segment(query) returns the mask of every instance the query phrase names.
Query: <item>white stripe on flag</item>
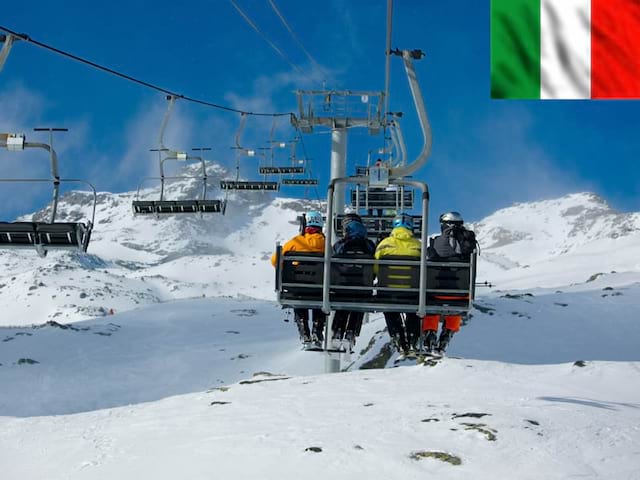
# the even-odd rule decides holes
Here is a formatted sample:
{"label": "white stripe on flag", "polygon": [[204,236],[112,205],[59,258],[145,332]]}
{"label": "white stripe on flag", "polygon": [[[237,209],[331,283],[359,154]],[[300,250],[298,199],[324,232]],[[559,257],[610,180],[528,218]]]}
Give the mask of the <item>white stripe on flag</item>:
{"label": "white stripe on flag", "polygon": [[541,44],[541,99],[565,98],[570,99],[590,98],[591,94],[591,0],[540,0]]}

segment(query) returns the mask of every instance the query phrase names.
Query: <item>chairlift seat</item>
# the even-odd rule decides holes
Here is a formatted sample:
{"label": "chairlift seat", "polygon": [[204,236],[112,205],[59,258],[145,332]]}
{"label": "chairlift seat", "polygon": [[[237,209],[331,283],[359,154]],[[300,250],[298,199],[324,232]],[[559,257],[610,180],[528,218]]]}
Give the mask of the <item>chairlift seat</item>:
{"label": "chairlift seat", "polygon": [[57,222],[55,223],[37,223],[36,228],[38,241],[36,242],[42,245],[46,248],[78,248],[85,252],[88,244],[91,228],[82,223],[64,222]]}
{"label": "chairlift seat", "polygon": [[141,201],[137,200],[132,203],[134,214],[155,214],[156,212],[155,205],[155,201]]}
{"label": "chairlift seat", "polygon": [[286,185],[292,185],[305,186],[318,185],[318,180],[316,179],[286,179],[286,178],[281,180],[281,184]]}
{"label": "chairlift seat", "polygon": [[178,214],[211,213],[215,213],[224,212],[226,203],[222,200],[184,200],[164,201],[133,201],[133,208],[134,214],[153,214],[157,215]]}
{"label": "chairlift seat", "polygon": [[0,222],[0,245],[9,247],[30,246],[35,245],[37,238],[35,224],[31,222]]}
{"label": "chairlift seat", "polygon": [[[373,292],[372,289],[374,277],[374,264],[348,263],[331,263],[331,282],[330,300],[336,300],[365,299],[371,297]],[[340,259],[352,259],[356,260],[365,259],[373,259],[372,255],[363,254],[351,255],[334,255],[333,258]],[[358,288],[339,288],[340,286],[353,287],[360,287]]]}
{"label": "chairlift seat", "polygon": [[262,191],[279,191],[279,182],[246,181],[234,181],[224,180],[220,182],[220,186],[222,190],[239,190]]}
{"label": "chairlift seat", "polygon": [[207,213],[224,213],[226,206],[226,202],[223,200],[198,200],[198,208],[200,212]]}
{"label": "chairlift seat", "polygon": [[[323,278],[324,266],[324,254],[317,253],[286,252],[283,256],[282,260],[283,264],[281,273],[282,283],[281,299],[294,300],[305,300],[322,301],[322,295]],[[290,259],[294,256],[299,257],[308,257],[311,261],[297,260]]]}
{"label": "chairlift seat", "polygon": [[155,204],[156,214],[165,214],[182,213],[182,210],[178,209],[175,201],[156,201]]}
{"label": "chairlift seat", "polygon": [[303,174],[305,171],[304,167],[284,166],[269,166],[265,167],[259,167],[259,173],[264,175],[275,174]]}

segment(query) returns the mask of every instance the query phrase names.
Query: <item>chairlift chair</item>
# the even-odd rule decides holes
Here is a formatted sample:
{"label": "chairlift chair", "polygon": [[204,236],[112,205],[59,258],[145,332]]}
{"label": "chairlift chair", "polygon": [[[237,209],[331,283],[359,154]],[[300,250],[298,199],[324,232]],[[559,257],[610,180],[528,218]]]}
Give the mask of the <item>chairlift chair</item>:
{"label": "chairlift chair", "polygon": [[[156,216],[194,214],[200,215],[214,213],[220,213],[224,215],[226,208],[226,200],[214,199],[207,199],[207,178],[206,165],[204,159],[199,156],[191,156],[182,152],[169,152],[169,155],[160,160],[160,177],[147,177],[142,180],[138,186],[136,198],[132,203],[132,207],[134,215],[150,216]],[[202,199],[166,200],[164,197],[165,180],[187,179],[189,178],[202,179]],[[184,162],[189,161],[199,161],[202,167],[202,176],[166,176],[164,173],[164,162],[171,160]],[[160,180],[161,184],[160,195],[159,200],[140,200],[140,191],[143,184],[150,180]],[[164,149],[161,151],[168,151]]]}
{"label": "chairlift chair", "polygon": [[281,185],[294,186],[313,186],[318,185],[318,179],[303,179],[289,178],[285,178],[280,181]]}
{"label": "chairlift chair", "polygon": [[[255,149],[246,148],[240,145],[240,139],[246,123],[247,117],[247,113],[242,113],[239,127],[236,133],[235,142],[235,146],[230,148],[236,150],[236,179],[225,179],[220,181],[220,189],[227,191],[232,191],[236,190],[241,191],[279,191],[280,185],[278,182],[270,181],[243,181],[239,180],[240,176],[240,156],[243,155],[249,157],[253,157],[257,155],[264,155],[264,152],[259,152]],[[260,174],[268,174],[261,171]]]}
{"label": "chairlift chair", "polygon": [[[49,144],[27,142],[24,135],[4,133],[0,134],[0,147],[4,147],[11,151],[22,151],[26,148],[40,148],[49,151],[51,166],[51,179],[27,178],[2,178],[0,182],[11,183],[25,182],[30,183],[53,183],[53,197],[51,207],[51,215],[48,222],[35,221],[27,222],[0,222],[0,248],[12,249],[17,248],[35,248],[40,257],[46,257],[49,250],[76,250],[80,252],[86,252],[89,244],[94,223],[97,200],[96,188],[89,182],[79,179],[63,179],[59,177],[57,155],[52,146],[52,132],[57,131],[67,131],[67,129],[55,128],[37,128],[33,131],[49,131],[50,135]],[[56,217],[61,183],[81,183],[89,186],[93,193],[93,203],[91,219],[84,222],[57,222]]]}
{"label": "chairlift chair", "polygon": [[[342,258],[332,255],[331,239],[335,222],[327,221],[325,256],[296,252],[289,252],[283,255],[279,245],[276,249],[276,289],[278,301],[283,308],[320,308],[326,313],[335,310],[343,310],[367,312],[414,312],[421,316],[430,313],[463,314],[470,310],[475,293],[475,276],[476,254],[472,255],[468,262],[441,262],[427,261],[427,244],[428,188],[424,182],[399,178],[390,180],[391,184],[410,187],[421,191],[421,227],[419,235],[423,246],[420,257],[401,258],[387,257],[378,260],[367,258]],[[345,177],[332,180],[329,187],[327,219],[334,217],[335,199],[335,186],[339,183],[365,183],[368,179],[361,177]],[[377,283],[373,282],[371,272],[377,267]],[[325,339],[325,350],[329,346]]]}

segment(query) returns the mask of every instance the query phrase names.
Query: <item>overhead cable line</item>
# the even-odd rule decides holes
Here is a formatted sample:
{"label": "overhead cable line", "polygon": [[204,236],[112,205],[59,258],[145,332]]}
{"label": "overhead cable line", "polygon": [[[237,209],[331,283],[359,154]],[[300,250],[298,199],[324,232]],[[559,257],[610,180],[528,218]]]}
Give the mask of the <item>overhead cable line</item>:
{"label": "overhead cable line", "polygon": [[76,61],[90,66],[94,68],[129,81],[183,100],[214,108],[226,111],[255,116],[269,116],[273,117],[280,116],[291,116],[292,112],[271,113],[263,112],[252,112],[234,108],[187,96],[120,72],[73,54],[36,40],[25,34],[20,34],[6,27],[0,25],[0,30],[4,31],[22,40]]}
{"label": "overhead cable line", "polygon": [[325,74],[324,70],[320,64],[314,59],[304,46],[298,37],[290,26],[277,6],[274,0],[268,0],[271,7],[276,14],[279,18],[294,40],[307,57],[323,75]]}
{"label": "overhead cable line", "polygon": [[257,26],[248,16],[238,5],[234,0],[229,0],[232,5],[237,11],[240,15],[252,29],[258,33],[277,54],[295,70],[299,73],[308,77],[312,80],[304,70],[299,66],[289,59],[279,47],[275,43],[271,41],[265,33],[260,30]]}
{"label": "overhead cable line", "polygon": [[[309,174],[313,176],[313,171],[310,165],[310,161],[307,152],[302,133],[298,127],[297,122],[294,126],[298,134],[302,148],[305,159],[305,167],[308,166]],[[317,201],[321,204],[320,196],[317,185],[313,187],[314,189]]]}

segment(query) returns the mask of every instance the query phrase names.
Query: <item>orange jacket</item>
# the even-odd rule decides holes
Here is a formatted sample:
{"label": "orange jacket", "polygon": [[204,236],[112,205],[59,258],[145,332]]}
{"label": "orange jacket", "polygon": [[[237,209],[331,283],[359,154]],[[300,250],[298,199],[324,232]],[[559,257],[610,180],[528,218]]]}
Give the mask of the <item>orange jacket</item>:
{"label": "orange jacket", "polygon": [[[282,254],[290,251],[312,253],[324,253],[325,242],[325,238],[324,234],[319,232],[320,233],[310,233],[300,234],[294,237],[284,244],[282,248]],[[271,258],[272,265],[275,266],[276,262],[276,254],[274,253]]]}

